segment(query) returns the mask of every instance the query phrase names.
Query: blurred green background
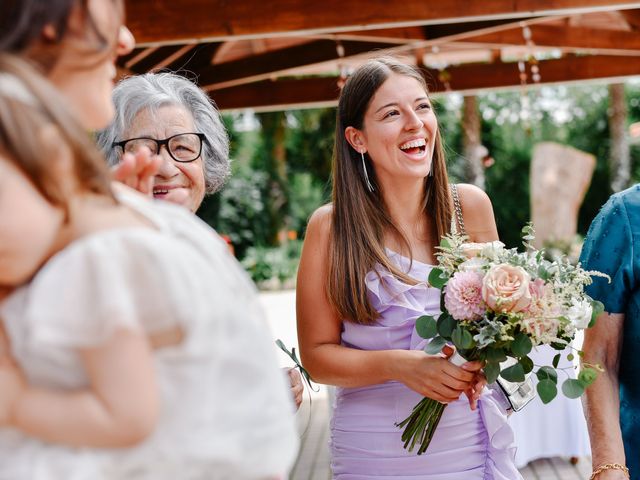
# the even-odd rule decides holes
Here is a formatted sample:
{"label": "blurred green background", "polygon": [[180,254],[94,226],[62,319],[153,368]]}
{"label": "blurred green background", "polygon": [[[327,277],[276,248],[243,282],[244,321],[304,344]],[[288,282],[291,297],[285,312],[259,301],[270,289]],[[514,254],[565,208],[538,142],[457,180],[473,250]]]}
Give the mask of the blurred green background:
{"label": "blurred green background", "polygon": [[[233,175],[222,192],[207,199],[197,214],[218,231],[230,238],[238,258],[259,285],[266,288],[292,288],[307,219],[314,210],[330,198],[330,171],[335,123],[335,108],[293,111],[261,113],[241,112],[225,115],[225,123],[230,133]],[[485,189],[492,200],[500,239],[510,247],[520,244],[520,230],[530,219],[529,189],[530,163],[533,146],[541,141],[554,141],[593,154],[597,159],[592,181],[579,213],[578,232],[584,235],[591,221],[611,193],[609,155],[611,147],[608,111],[611,105],[607,85],[584,85],[547,87],[525,91],[489,92],[477,97],[481,121],[481,141],[495,162],[485,169]],[[465,160],[462,154],[462,96],[455,94],[434,98],[447,155],[449,172],[452,182],[467,182]],[[626,83],[627,125],[640,120],[640,84]],[[640,180],[640,150],[632,142],[630,146],[631,164],[630,185]]]}

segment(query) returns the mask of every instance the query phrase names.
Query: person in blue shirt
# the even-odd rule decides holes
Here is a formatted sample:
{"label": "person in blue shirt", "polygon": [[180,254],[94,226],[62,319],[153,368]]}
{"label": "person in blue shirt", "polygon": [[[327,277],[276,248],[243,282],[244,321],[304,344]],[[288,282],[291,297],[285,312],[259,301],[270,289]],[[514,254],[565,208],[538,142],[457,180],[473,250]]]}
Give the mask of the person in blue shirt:
{"label": "person in blue shirt", "polygon": [[589,270],[596,270],[609,275],[610,279],[595,277],[592,285],[587,288],[587,293],[604,304],[605,312],[598,317],[595,326],[585,331],[583,362],[601,365],[605,370],[586,391],[585,408],[590,435],[594,473],[597,480],[640,479],[640,254],[640,184],[611,196],[594,220],[586,237],[581,257],[582,266]]}

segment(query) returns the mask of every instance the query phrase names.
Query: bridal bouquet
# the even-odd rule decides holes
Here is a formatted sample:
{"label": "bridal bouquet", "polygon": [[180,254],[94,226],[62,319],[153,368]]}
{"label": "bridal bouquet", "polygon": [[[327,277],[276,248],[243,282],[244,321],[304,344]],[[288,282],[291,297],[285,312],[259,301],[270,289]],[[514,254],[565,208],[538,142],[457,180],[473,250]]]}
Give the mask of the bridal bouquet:
{"label": "bridal bouquet", "polygon": [[[533,228],[529,225],[523,231],[526,251],[520,253],[515,249],[506,249],[501,242],[479,243],[465,243],[466,237],[451,235],[444,237],[436,255],[439,265],[431,270],[428,280],[430,285],[441,289],[441,315],[436,319],[428,314],[416,320],[417,333],[424,338],[431,339],[425,349],[427,354],[438,354],[446,344],[453,344],[457,351],[451,360],[460,365],[466,361],[480,361],[484,363],[483,371],[489,384],[495,382],[499,376],[510,382],[523,382],[527,373],[534,372],[538,378],[537,391],[545,405],[557,395],[559,378],[557,368],[560,354],[555,356],[551,365],[535,366],[528,355],[534,346],[545,344],[562,351],[572,340],[578,330],[591,326],[604,307],[584,293],[584,287],[592,282],[591,275],[606,276],[598,272],[587,271],[563,258],[552,261],[544,259],[543,251],[535,250],[530,243],[533,238]],[[410,416],[396,425],[403,430],[404,447],[411,451],[419,444],[418,455],[425,453],[446,406],[430,398],[425,398],[414,407]],[[598,366],[584,364],[577,378],[567,377],[562,383],[562,392],[569,398],[578,398],[597,376]],[[509,358],[510,367],[500,367]]]}

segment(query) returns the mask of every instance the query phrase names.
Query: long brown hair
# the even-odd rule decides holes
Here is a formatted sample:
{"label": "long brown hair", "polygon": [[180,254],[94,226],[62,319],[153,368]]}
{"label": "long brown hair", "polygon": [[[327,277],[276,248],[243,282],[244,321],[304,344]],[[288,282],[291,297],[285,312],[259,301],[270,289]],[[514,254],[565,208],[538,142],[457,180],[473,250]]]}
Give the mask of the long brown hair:
{"label": "long brown hair", "polygon": [[[340,317],[346,320],[364,324],[374,323],[378,316],[368,300],[365,279],[366,274],[378,264],[406,283],[415,284],[416,280],[393,264],[386,254],[384,243],[384,232],[391,232],[411,251],[409,243],[388,212],[376,180],[370,159],[365,155],[369,179],[374,187],[373,193],[368,190],[362,167],[361,155],[349,144],[345,136],[345,129],[350,126],[362,130],[365,114],[374,95],[392,73],[415,78],[428,91],[425,80],[418,70],[393,58],[383,57],[367,61],[350,76],[341,93],[338,105],[333,159],[332,224],[329,249],[330,255],[330,266],[327,292],[330,300]],[[431,170],[432,176],[425,178],[422,210],[437,239],[450,231],[452,211],[448,179],[439,129],[436,134]]]}
{"label": "long brown hair", "polygon": [[44,139],[42,133],[44,128],[55,128],[57,141],[64,142],[71,152],[72,158],[71,168],[77,184],[83,190],[113,197],[110,186],[109,172],[105,162],[91,138],[68,111],[60,98],[59,92],[45,79],[23,60],[12,55],[0,53],[0,151],[27,176],[42,195],[52,204],[61,207],[67,211],[68,199],[65,191],[57,180],[61,159],[51,154],[59,145],[53,145],[51,138]]}

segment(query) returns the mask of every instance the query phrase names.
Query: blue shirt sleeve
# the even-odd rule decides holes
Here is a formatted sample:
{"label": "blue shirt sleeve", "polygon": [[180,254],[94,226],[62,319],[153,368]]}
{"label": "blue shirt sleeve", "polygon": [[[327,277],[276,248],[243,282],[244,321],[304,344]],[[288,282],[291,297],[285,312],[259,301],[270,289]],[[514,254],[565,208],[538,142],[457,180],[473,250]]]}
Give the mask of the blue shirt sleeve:
{"label": "blue shirt sleeve", "polygon": [[611,283],[605,278],[593,277],[593,283],[586,288],[586,293],[594,299],[602,302],[609,313],[625,313],[629,297],[635,288],[634,261],[634,241],[628,209],[623,196],[619,194],[611,197],[601,210],[592,223],[586,237],[580,259],[583,267],[588,270],[595,270],[610,275]]}

